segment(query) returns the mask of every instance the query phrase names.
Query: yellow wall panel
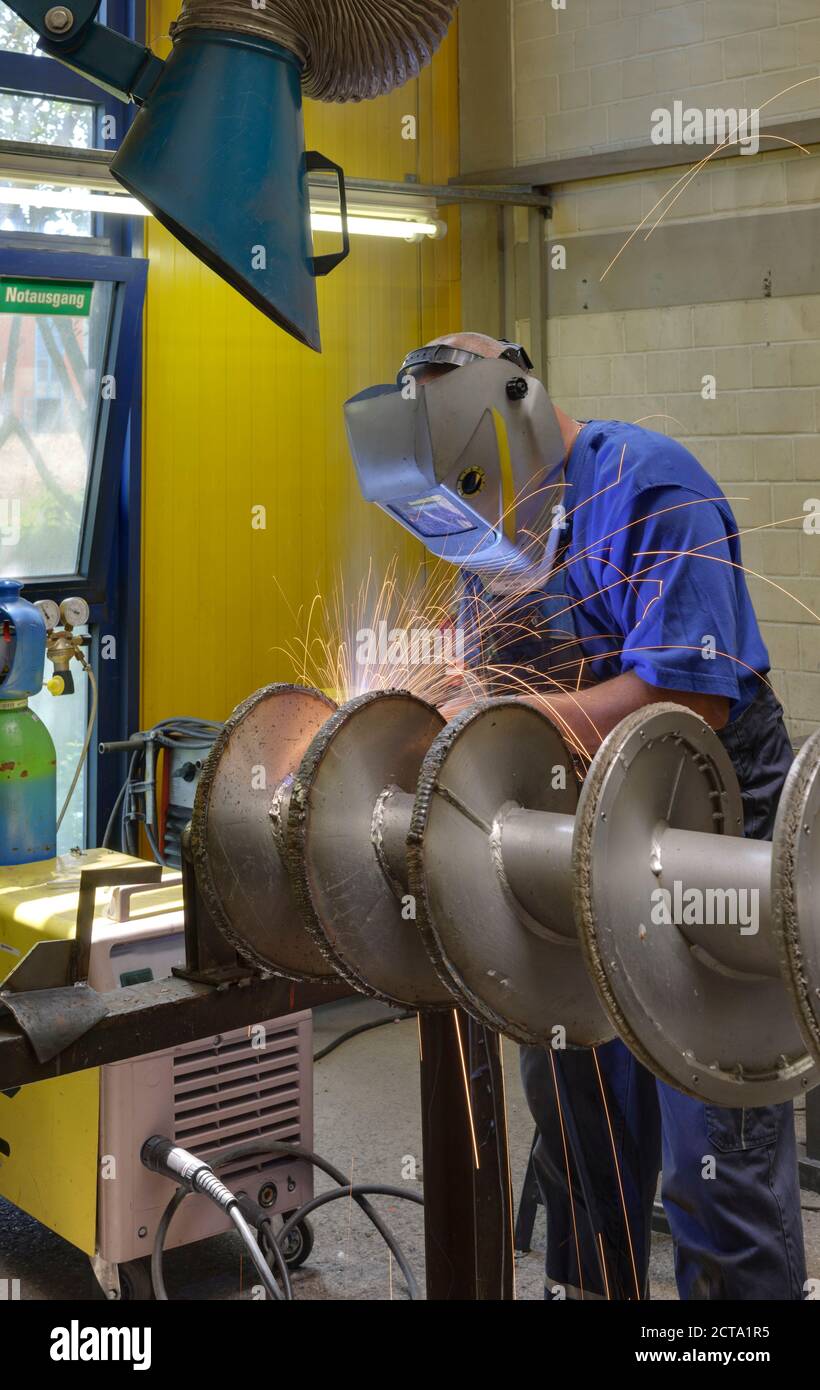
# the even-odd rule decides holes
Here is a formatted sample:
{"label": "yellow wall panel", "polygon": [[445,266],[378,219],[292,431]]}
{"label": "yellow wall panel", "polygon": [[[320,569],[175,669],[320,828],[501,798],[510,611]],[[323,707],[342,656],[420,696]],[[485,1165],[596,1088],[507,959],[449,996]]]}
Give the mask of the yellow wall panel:
{"label": "yellow wall panel", "polygon": [[[351,596],[371,560],[380,574],[398,551],[406,574],[415,572],[423,553],[402,531],[359,497],[344,437],[342,406],[346,397],[374,382],[392,379],[406,349],[460,324],[459,233],[457,212],[447,211],[448,237],[422,246],[354,236],[350,258],[318,286],[323,352],[320,357],[292,340],[188,253],[156,221],[147,222],[146,253],[150,259],[145,321],[142,622],[142,727],[174,714],[223,719],[237,702],[262,684],[299,674],[282,649],[302,631],[292,615],[307,608],[317,590],[328,596],[340,572]],[[454,29],[421,79],[378,101],[343,106],[308,102],[305,111],[307,147],[320,149],[353,176],[443,183],[458,170],[457,43]],[[156,52],[164,55],[177,3],[153,0],[147,28]],[[402,118],[410,113],[418,120],[418,140],[402,139]],[[266,529],[252,529],[252,508],[266,507]],[[332,249],[334,239],[322,237],[318,250]]]}

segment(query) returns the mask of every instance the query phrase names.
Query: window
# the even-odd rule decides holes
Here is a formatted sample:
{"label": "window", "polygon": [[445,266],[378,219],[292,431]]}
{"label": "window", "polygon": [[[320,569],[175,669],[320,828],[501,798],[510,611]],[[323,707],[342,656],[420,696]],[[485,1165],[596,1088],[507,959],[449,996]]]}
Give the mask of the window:
{"label": "window", "polygon": [[[63,185],[0,180],[0,280],[70,282],[90,287],[87,312],[0,312],[0,574],[20,575],[27,599],[85,596],[91,608],[89,657],[100,688],[100,709],[89,760],[62,825],[58,842],[60,853],[75,845],[99,843],[122,777],[119,758],[96,761],[96,741],[121,739],[138,725],[140,422],[138,387],[140,372],[140,318],[147,264],[133,257],[140,224],[69,205]],[[0,0],[0,139],[55,149],[117,149],[136,111],[71,69],[37,50],[38,35]],[[58,755],[58,806],[62,804],[82,746],[88,715],[88,679],[75,667],[76,693],[56,698],[44,691],[31,702],[52,732]],[[144,30],[142,0],[103,0],[98,20],[139,41]],[[101,659],[102,638],[119,653],[116,660]],[[11,511],[16,505],[22,523],[17,544]]]}
{"label": "window", "polygon": [[103,380],[111,329],[112,281],[94,283],[87,316],[0,312],[0,454],[6,505],[13,507],[20,533],[17,544],[0,547],[0,576],[23,578],[60,574],[73,575],[81,573],[81,532],[86,512],[101,411],[104,403]]}
{"label": "window", "polygon": [[[77,291],[84,312],[51,312],[10,297],[0,287],[0,574],[24,579],[24,597],[62,599],[74,593],[86,598],[91,608],[91,662],[101,688],[98,739],[122,738],[135,721],[134,660],[127,655],[132,621],[123,598],[135,584],[135,574],[124,571],[129,562],[129,540],[122,528],[122,498],[129,496],[127,511],[137,503],[139,479],[130,476],[129,415],[139,363],[139,324],[146,272],[144,260],[65,251],[4,249],[0,237],[0,281],[24,292],[53,293],[55,287]],[[88,717],[88,680],[75,665],[76,693],[56,698],[44,691],[31,702],[51,731],[58,753],[58,799],[61,806],[82,746]],[[116,788],[99,790],[94,752],[59,831],[59,852],[86,843],[84,826],[89,823],[88,840],[97,844]],[[120,651],[114,662],[101,661],[100,641],[103,636]],[[115,780],[119,769],[111,758],[103,771]]]}
{"label": "window", "polygon": [[[93,145],[97,109],[91,102],[79,102],[0,91],[0,139],[75,148],[89,148]],[[93,235],[93,222],[91,213],[47,205],[54,199],[43,198],[44,205],[38,206],[38,195],[56,193],[56,186],[44,184],[32,185],[31,202],[20,206],[19,188],[8,181],[0,181],[0,231],[27,231],[55,235]]]}
{"label": "window", "polygon": [[35,53],[37,41],[37,35],[5,4],[0,3],[0,47],[10,52],[30,55]]}
{"label": "window", "polygon": [[[117,148],[133,115],[131,109],[59,62],[36,51],[37,35],[0,0],[0,139],[68,148]],[[48,235],[91,236],[99,232],[99,220],[90,212],[59,205],[61,189],[49,184],[36,184],[24,190],[29,197],[21,203],[21,187],[0,179],[0,232],[34,232]],[[127,5],[111,2],[101,10],[100,19],[128,34]]]}

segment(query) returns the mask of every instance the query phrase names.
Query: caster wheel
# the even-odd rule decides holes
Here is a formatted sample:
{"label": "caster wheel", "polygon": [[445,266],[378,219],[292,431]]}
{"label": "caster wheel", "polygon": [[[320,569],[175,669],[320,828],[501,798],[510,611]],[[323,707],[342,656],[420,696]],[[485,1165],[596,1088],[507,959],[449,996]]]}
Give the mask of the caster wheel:
{"label": "caster wheel", "polygon": [[154,1295],[150,1270],[150,1260],[146,1258],[122,1263],[118,1265],[118,1271],[120,1283],[120,1301],[154,1301]]}
{"label": "caster wheel", "polygon": [[[297,1269],[305,1263],[311,1254],[314,1243],[314,1230],[310,1221],[306,1217],[290,1232],[283,1245],[282,1252],[289,1270]],[[284,1221],[289,1220],[289,1214],[285,1214]]]}

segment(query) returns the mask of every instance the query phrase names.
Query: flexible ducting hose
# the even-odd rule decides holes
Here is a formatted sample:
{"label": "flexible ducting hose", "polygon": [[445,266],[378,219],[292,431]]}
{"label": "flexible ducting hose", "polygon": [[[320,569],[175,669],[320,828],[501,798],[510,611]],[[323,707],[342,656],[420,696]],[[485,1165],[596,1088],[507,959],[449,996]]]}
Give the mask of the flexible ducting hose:
{"label": "flexible ducting hose", "polygon": [[417,76],[430,61],[445,35],[459,0],[266,0],[264,8],[254,9],[248,0],[184,0],[182,11],[170,30],[173,39],[193,27],[250,33],[277,43],[296,55],[303,66],[302,85],[307,97],[334,102],[360,101],[384,95]]}

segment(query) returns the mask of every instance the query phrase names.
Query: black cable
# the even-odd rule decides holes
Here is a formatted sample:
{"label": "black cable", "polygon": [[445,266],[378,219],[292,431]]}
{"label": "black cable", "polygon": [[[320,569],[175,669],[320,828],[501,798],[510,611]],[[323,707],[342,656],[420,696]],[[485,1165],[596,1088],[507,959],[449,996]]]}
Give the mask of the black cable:
{"label": "black cable", "polygon": [[131,782],[136,754],[132,754],[129,760],[128,771],[112,808],[101,842],[101,848],[108,848],[115,821],[120,812],[120,846],[122,850],[123,840],[123,824],[122,811],[126,794]]}
{"label": "black cable", "polygon": [[385,1195],[411,1201],[420,1206],[424,1205],[424,1198],[414,1191],[400,1189],[392,1185],[380,1184],[349,1184],[345,1187],[332,1189],[317,1195],[304,1204],[299,1210],[291,1215],[276,1236],[278,1242],[283,1241],[298,1224],[318,1208],[332,1201],[346,1197],[355,1199],[360,1196],[375,1195]]}
{"label": "black cable", "polygon": [[284,1300],[284,1295],[279,1288],[269,1263],[262,1251],[250,1225],[241,1211],[239,1199],[219,1178],[210,1163],[160,1135],[154,1135],[145,1141],[140,1150],[140,1160],[147,1169],[179,1181],[180,1199],[194,1191],[207,1197],[235,1226],[268,1293],[276,1300]]}
{"label": "black cable", "polygon": [[284,1296],[287,1301],[293,1301],[293,1290],[288,1267],[286,1259],[272,1227],[270,1217],[266,1216],[259,1223],[257,1228],[261,1245],[269,1259],[274,1261],[283,1284]]}
{"label": "black cable", "polygon": [[114,804],[103,835],[101,843],[101,848],[108,848],[108,844],[117,814],[122,804],[128,785],[127,777],[120,789]]}
{"label": "black cable", "polygon": [[408,1020],[417,1017],[416,1011],[409,1010],[399,1014],[364,1023],[341,1034],[313,1056],[314,1063],[322,1060],[345,1042],[363,1033],[386,1025]]}
{"label": "black cable", "polygon": [[143,823],[143,829],[151,851],[156,862],[164,867],[168,867],[164,854],[160,850],[156,842],[147,819]]}
{"label": "black cable", "polygon": [[283,1254],[276,1241],[271,1222],[271,1214],[247,1193],[237,1193],[237,1202],[242,1213],[250,1224],[256,1228],[260,1244],[271,1267],[275,1264],[283,1283],[285,1300],[291,1300],[293,1296],[289,1270]]}
{"label": "black cable", "polygon": [[250,1226],[239,1209],[238,1203],[234,1200],[227,1213],[243,1241],[253,1264],[259,1275],[267,1292],[277,1301],[285,1301],[285,1296],[276,1283],[273,1273]]}
{"label": "black cable", "polygon": [[[121,851],[127,854],[136,854],[136,848],[133,835],[133,824],[129,814],[129,801],[134,782],[144,780],[144,749],[137,749],[132,755],[128,771],[126,795],[123,801],[120,820],[120,843]],[[138,770],[142,775],[137,778]]]}
{"label": "black cable", "polygon": [[[364,1195],[351,1186],[349,1179],[331,1163],[314,1152],[296,1144],[261,1139],[248,1141],[225,1150],[209,1165],[215,1170],[246,1158],[271,1158],[286,1157],[303,1159],[330,1177],[362,1210],[381,1235],[394,1257],[407,1286],[410,1299],[414,1301],[418,1298],[418,1284],[401,1247],[386,1224]],[[155,1297],[161,1301],[169,1301],[163,1273],[164,1245],[172,1219],[188,1192],[186,1187],[178,1187],[162,1214],[155,1236],[151,1258],[151,1274]],[[270,1232],[270,1239],[279,1246],[285,1232],[290,1232],[313,1208],[314,1198],[296,1211],[279,1233]],[[423,1199],[398,1188],[378,1188],[385,1195],[414,1200],[423,1206]]]}
{"label": "black cable", "polygon": [[156,1232],[151,1255],[151,1279],[155,1298],[159,1301],[169,1301],[167,1290],[164,1281],[163,1261],[165,1240],[173,1217],[187,1194],[185,1187],[177,1187],[171,1199],[162,1213]]}
{"label": "black cable", "polygon": [[[233,1147],[220,1155],[219,1166],[248,1157],[300,1157],[318,1168],[340,1186],[349,1186],[349,1180],[344,1174],[327,1160],[314,1152],[296,1144],[275,1141],[253,1140]],[[417,1282],[403,1252],[387,1226],[378,1213],[365,1198],[353,1197],[388,1245],[395,1257],[407,1285],[412,1299],[416,1299],[419,1293]]]}
{"label": "black cable", "polygon": [[138,855],[138,838],[134,830],[135,823],[142,823],[152,853],[157,862],[164,864],[165,859],[144,814],[130,815],[129,794],[135,783],[145,783],[145,749],[148,741],[163,749],[196,748],[212,745],[223,726],[218,722],[185,717],[162,720],[150,730],[142,731],[143,745],[132,752],[125,783],[114,804],[103,839],[103,847],[107,847],[119,809],[120,835],[120,847],[123,853]]}

